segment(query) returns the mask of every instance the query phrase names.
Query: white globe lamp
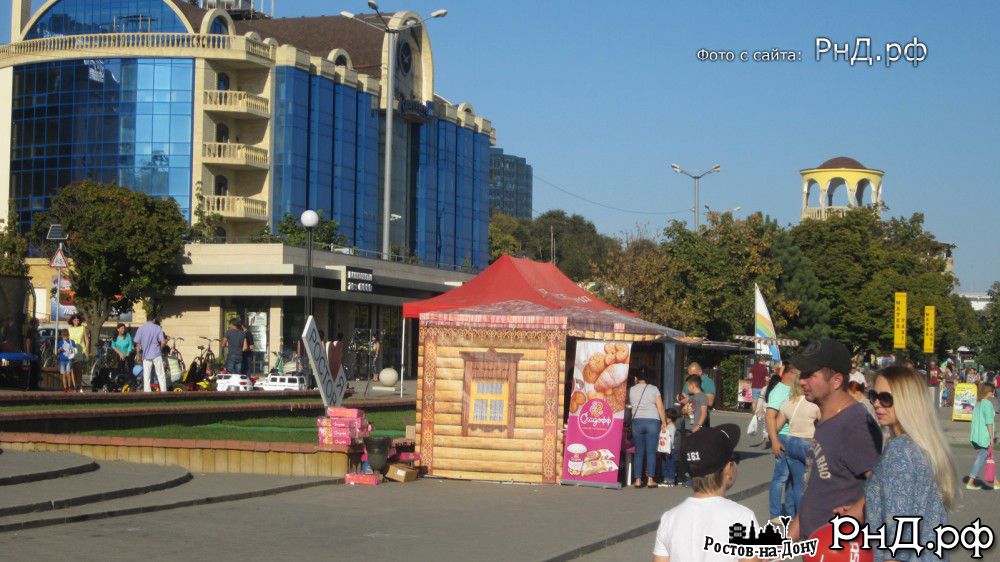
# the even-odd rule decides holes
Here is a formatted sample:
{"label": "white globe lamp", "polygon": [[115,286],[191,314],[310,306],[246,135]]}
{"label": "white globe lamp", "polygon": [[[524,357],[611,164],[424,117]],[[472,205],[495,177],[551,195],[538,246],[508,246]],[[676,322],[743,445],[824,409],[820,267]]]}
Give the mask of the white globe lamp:
{"label": "white globe lamp", "polygon": [[317,226],[319,222],[319,217],[316,211],[312,210],[307,210],[302,213],[300,217],[300,221],[303,227],[309,229],[313,228]]}

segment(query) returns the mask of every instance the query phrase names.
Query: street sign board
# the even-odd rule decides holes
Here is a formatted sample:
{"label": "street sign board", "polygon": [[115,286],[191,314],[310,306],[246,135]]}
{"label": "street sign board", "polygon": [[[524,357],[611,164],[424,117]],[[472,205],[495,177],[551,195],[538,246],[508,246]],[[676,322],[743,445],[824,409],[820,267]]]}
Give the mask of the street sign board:
{"label": "street sign board", "polygon": [[374,277],[372,269],[367,269],[347,266],[345,272],[345,277],[344,290],[350,292],[373,293],[374,283]]}
{"label": "street sign board", "polygon": [[340,407],[347,387],[347,380],[339,355],[341,347],[332,345],[332,354],[338,355],[333,362],[337,372],[335,378],[331,373],[331,359],[321,339],[313,317],[309,315],[302,336],[303,343],[313,375],[316,379],[324,405],[328,407]]}
{"label": "street sign board", "polygon": [[63,226],[60,224],[51,224],[47,233],[46,239],[52,241],[60,241],[68,239],[65,234]]}
{"label": "street sign board", "polygon": [[62,249],[62,245],[60,245],[53,256],[50,262],[50,267],[58,269],[64,269],[69,267],[69,266]]}
{"label": "street sign board", "polygon": [[906,334],[907,314],[906,310],[907,296],[906,292],[895,292],[895,299],[894,324],[894,340],[893,349],[905,349],[906,345]]}
{"label": "street sign board", "polygon": [[924,353],[930,354],[934,353],[935,327],[935,322],[936,310],[935,306],[925,306],[924,311],[924,338],[923,349]]}

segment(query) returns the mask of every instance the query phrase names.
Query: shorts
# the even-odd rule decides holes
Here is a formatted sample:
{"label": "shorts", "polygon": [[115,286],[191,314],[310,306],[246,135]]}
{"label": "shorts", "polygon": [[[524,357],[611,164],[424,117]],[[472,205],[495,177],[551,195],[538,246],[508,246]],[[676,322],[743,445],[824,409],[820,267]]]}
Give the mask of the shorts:
{"label": "shorts", "polygon": [[72,371],[72,360],[60,359],[59,362],[59,366],[60,374],[70,374]]}

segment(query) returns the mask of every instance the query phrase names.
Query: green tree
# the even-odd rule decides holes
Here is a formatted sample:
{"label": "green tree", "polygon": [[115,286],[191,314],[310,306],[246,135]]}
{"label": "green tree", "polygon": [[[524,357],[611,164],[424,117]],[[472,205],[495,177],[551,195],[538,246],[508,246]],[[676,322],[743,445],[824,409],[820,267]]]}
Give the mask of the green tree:
{"label": "green tree", "polygon": [[781,336],[804,341],[812,341],[828,336],[830,332],[830,306],[828,301],[821,296],[819,280],[809,260],[801,249],[796,245],[791,235],[784,229],[775,234],[774,254],[780,269],[776,290],[787,298],[786,309],[774,311],[788,319],[788,324]]}
{"label": "green tree", "polygon": [[205,211],[205,197],[201,192],[199,188],[196,194],[196,203],[194,213],[194,219],[189,229],[188,238],[191,242],[209,242],[216,241],[224,220],[220,214],[216,213],[209,213]]}
{"label": "green tree", "polygon": [[522,253],[522,241],[527,238],[527,234],[521,221],[506,214],[494,211],[491,216],[489,227],[490,259],[494,261],[505,254],[517,256]]}
{"label": "green tree", "polygon": [[[251,240],[255,242],[283,243],[294,246],[305,247],[307,239],[307,231],[301,224],[298,218],[286,212],[279,223],[275,227],[273,233],[269,226],[262,226],[257,232],[252,235]],[[320,218],[317,226],[313,229],[314,245],[325,246],[335,245],[340,247],[345,245],[350,241],[344,236],[339,234],[339,225],[336,220],[325,218],[323,211],[316,211]]]}
{"label": "green tree", "polygon": [[9,215],[3,231],[0,235],[0,274],[4,275],[23,276],[27,275],[28,271],[26,260],[28,253],[28,241],[20,232],[17,226],[16,216],[12,209]]}
{"label": "green tree", "polygon": [[75,302],[88,327],[91,352],[98,341],[99,329],[112,313],[122,313],[131,310],[136,302],[146,299],[156,300],[173,293],[176,276],[180,274],[183,251],[183,238],[189,227],[175,200],[154,198],[146,194],[115,185],[86,181],[65,187],[52,199],[51,208],[36,225],[34,232],[36,244],[51,251],[52,247],[44,238],[50,224],[62,224],[68,237],[66,244],[74,266],[68,270],[68,276],[75,293]]}
{"label": "green tree", "polygon": [[982,330],[979,342],[979,351],[978,358],[980,362],[988,368],[1000,368],[1000,282],[994,282],[988,292],[990,300],[982,314]]}

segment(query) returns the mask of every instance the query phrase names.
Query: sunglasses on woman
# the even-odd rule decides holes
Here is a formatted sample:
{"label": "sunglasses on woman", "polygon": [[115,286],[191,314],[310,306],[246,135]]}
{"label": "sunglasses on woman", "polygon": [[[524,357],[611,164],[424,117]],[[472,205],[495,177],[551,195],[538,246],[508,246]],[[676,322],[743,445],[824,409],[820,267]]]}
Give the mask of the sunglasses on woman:
{"label": "sunglasses on woman", "polygon": [[877,400],[883,406],[888,408],[893,406],[893,397],[891,393],[887,392],[877,392],[873,390],[869,390],[868,395],[869,400],[873,405]]}

